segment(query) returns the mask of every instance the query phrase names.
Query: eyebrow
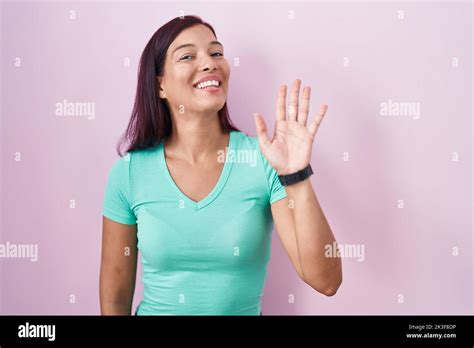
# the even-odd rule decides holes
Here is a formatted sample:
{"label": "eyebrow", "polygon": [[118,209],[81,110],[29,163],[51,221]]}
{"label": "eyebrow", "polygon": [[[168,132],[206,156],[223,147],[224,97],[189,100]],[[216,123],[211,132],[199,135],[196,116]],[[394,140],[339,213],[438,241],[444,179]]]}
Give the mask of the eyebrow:
{"label": "eyebrow", "polygon": [[[184,44],[179,46],[174,49],[172,55],[178,50],[185,47],[194,47],[197,45],[191,44]],[[223,47],[222,43],[221,43],[218,41],[214,41],[210,42],[209,46],[217,44]]]}

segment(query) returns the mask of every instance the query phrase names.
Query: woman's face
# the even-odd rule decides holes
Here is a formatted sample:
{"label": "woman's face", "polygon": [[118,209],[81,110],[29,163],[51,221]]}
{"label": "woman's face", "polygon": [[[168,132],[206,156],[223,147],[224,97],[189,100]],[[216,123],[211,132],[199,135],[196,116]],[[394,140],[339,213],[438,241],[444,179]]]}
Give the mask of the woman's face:
{"label": "woman's face", "polygon": [[[158,77],[160,98],[166,99],[170,108],[176,113],[210,113],[218,111],[224,106],[227,96],[230,69],[227,61],[223,56],[224,52],[222,46],[216,42],[216,38],[208,27],[201,25],[196,25],[182,31],[172,43],[168,49],[164,70],[164,76]],[[210,75],[216,75],[220,85],[216,90],[208,89],[199,89],[195,86],[198,81]]]}

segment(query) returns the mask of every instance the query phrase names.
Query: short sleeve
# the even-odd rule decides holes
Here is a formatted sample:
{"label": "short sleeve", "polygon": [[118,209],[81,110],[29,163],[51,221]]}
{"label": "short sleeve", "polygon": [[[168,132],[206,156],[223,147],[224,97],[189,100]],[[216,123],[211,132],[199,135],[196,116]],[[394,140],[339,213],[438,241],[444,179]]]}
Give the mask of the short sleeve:
{"label": "short sleeve", "polygon": [[130,175],[129,171],[130,165],[130,154],[125,155],[127,156],[122,157],[115,162],[109,172],[105,189],[102,215],[117,222],[124,224],[136,224],[136,218],[131,208],[130,191],[130,186],[129,179]]}
{"label": "short sleeve", "polygon": [[276,171],[267,160],[261,151],[258,143],[258,139],[256,139],[256,145],[260,154],[262,160],[263,166],[268,183],[268,192],[270,197],[269,199],[270,205],[277,201],[286,197],[287,197],[287,193],[284,186],[281,184],[280,180]]}

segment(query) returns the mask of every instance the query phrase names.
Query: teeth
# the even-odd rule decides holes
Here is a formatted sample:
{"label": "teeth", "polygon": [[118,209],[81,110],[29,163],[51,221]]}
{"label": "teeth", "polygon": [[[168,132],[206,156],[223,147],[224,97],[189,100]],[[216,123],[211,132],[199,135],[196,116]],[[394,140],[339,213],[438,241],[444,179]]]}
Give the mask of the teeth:
{"label": "teeth", "polygon": [[198,85],[194,88],[201,89],[205,88],[209,86],[214,86],[218,87],[220,86],[220,82],[216,80],[209,80],[211,81],[206,81],[198,84]]}

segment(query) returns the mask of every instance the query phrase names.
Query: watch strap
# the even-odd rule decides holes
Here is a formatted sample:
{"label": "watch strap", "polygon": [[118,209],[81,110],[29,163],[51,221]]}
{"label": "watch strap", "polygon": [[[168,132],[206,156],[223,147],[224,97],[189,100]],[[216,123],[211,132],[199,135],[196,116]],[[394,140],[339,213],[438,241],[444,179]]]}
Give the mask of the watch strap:
{"label": "watch strap", "polygon": [[280,175],[278,176],[282,185],[285,186],[291,185],[304,180],[314,173],[313,172],[310,163],[307,167],[297,172],[285,175]]}

